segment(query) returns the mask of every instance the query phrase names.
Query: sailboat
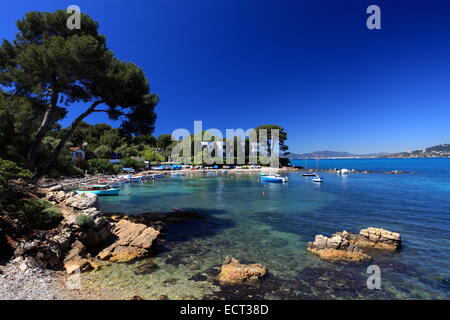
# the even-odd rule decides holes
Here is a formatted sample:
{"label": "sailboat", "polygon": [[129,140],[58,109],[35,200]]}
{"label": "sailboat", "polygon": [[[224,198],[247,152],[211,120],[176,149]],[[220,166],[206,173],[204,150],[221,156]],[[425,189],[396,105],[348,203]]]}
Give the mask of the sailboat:
{"label": "sailboat", "polygon": [[[312,179],[312,181],[316,183],[320,183],[324,181],[325,180],[321,177],[317,175],[317,176]],[[319,158],[316,158],[316,171],[318,171],[319,166],[318,162],[319,164]]]}
{"label": "sailboat", "polygon": [[[313,172],[306,172],[302,174],[304,175],[302,176],[308,177],[312,176],[313,177],[317,175]],[[307,159],[305,159],[305,170],[307,170]]]}

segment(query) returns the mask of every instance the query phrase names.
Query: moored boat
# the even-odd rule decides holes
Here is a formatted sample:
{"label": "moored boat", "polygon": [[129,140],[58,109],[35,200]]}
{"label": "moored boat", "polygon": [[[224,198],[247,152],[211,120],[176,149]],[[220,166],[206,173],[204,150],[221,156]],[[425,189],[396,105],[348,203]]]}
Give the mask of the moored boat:
{"label": "moored boat", "polygon": [[89,193],[97,194],[95,195],[101,196],[105,196],[109,195],[113,196],[115,195],[119,195],[120,191],[120,189],[116,188],[111,188],[107,185],[101,184],[97,184],[99,185],[86,185],[79,188],[81,189],[74,191],[78,194]]}
{"label": "moored boat", "polygon": [[280,175],[276,174],[275,175],[271,175],[263,176],[260,177],[262,183],[263,182],[286,182],[288,181],[288,177],[284,177]]}
{"label": "moored boat", "polygon": [[303,176],[306,177],[311,177],[309,176],[315,177],[316,175],[316,173],[304,173]]}
{"label": "moored boat", "polygon": [[324,181],[325,180],[321,177],[318,176],[314,178],[313,177],[312,181],[318,183],[320,183]]}

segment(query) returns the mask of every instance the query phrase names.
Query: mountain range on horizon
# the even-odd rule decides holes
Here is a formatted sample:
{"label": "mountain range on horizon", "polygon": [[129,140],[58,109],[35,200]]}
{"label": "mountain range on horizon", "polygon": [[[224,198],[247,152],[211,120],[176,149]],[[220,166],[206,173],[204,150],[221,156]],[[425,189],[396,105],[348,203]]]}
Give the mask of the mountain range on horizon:
{"label": "mountain range on horizon", "polygon": [[401,152],[395,153],[379,153],[359,154],[349,153],[351,152],[331,151],[326,150],[322,151],[317,151],[309,153],[289,153],[288,158],[294,159],[317,158],[367,158],[400,157],[450,157],[450,144],[440,144],[434,146],[425,148],[420,150],[408,151]]}

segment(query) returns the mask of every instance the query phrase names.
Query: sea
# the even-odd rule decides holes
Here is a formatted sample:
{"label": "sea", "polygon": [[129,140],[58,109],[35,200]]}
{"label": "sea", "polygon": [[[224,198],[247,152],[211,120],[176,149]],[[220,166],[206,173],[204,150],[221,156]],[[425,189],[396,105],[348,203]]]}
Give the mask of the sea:
{"label": "sea", "polygon": [[[325,180],[319,184],[297,172],[281,173],[289,178],[288,183],[262,183],[257,173],[215,172],[182,176],[170,176],[152,181],[125,185],[118,197],[101,197],[101,211],[134,214],[146,212],[170,212],[174,210],[193,210],[199,212],[203,218],[167,226],[154,253],[140,261],[123,264],[107,262],[101,271],[83,274],[83,283],[125,297],[139,296],[148,299],[311,299],[450,299],[450,158],[426,159],[341,159],[319,160],[319,169],[348,169],[377,171],[377,173],[354,173],[346,175],[331,173],[319,173]],[[336,232],[344,230],[357,233],[366,227],[377,227],[400,233],[402,238],[402,247],[398,252],[376,253],[371,261],[363,263],[327,262],[306,251],[307,243],[319,234],[330,236]],[[257,283],[235,285],[223,285],[216,280],[225,257],[233,257],[244,263],[260,263],[268,266],[269,274]],[[368,285],[374,265],[378,267],[381,285],[378,289]],[[291,160],[292,165],[316,167],[316,160]],[[389,174],[385,172],[400,170],[405,174]]]}

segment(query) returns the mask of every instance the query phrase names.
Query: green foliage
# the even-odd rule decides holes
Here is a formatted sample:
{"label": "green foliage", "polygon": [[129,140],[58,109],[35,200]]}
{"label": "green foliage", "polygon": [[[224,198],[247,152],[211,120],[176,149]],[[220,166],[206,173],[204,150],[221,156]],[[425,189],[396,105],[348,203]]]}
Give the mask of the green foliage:
{"label": "green foliage", "polygon": [[[109,126],[97,129],[109,131],[100,138],[88,142],[91,154],[101,145],[106,146],[113,150],[119,147],[123,136],[129,137],[149,134],[153,133],[156,116],[154,109],[159,100],[158,96],[150,92],[149,83],[142,69],[132,63],[125,62],[118,60],[107,46],[105,37],[98,32],[99,24],[84,13],[81,18],[82,29],[78,30],[69,30],[65,24],[70,14],[62,9],[55,12],[30,12],[17,22],[18,33],[12,41],[4,40],[0,48],[0,87],[10,93],[0,96],[0,151],[9,159],[24,161],[26,167],[35,173],[37,177],[41,176],[58,157],[69,141],[81,148],[86,136],[82,130],[76,131],[77,127],[83,119],[93,112],[104,112],[113,120],[121,120],[121,129],[113,129]],[[59,131],[58,121],[63,118],[76,102],[82,102],[88,106],[70,128],[55,134],[59,141],[50,152],[42,152],[46,147],[42,140],[45,136],[54,134],[52,130]],[[17,116],[7,110],[16,110],[23,103],[21,108]]]}
{"label": "green foliage", "polygon": [[152,162],[161,162],[165,161],[165,157],[161,154],[157,152],[155,148],[151,147],[145,147],[143,151],[140,152],[141,157],[142,157],[146,160]]}
{"label": "green foliage", "polygon": [[105,159],[110,158],[112,153],[112,149],[109,146],[105,145],[100,145],[99,147],[95,149],[94,153],[98,158]]}
{"label": "green foliage", "polygon": [[24,205],[22,210],[23,216],[25,221],[30,227],[38,229],[43,229],[55,227],[62,219],[63,217],[59,209],[47,200],[43,199],[29,199]]}
{"label": "green foliage", "polygon": [[116,173],[114,165],[108,160],[106,159],[92,159],[88,161],[88,163],[89,167],[88,172],[92,174],[96,174],[100,173],[105,174],[112,174]]}
{"label": "green foliage", "polygon": [[129,168],[133,168],[137,170],[141,170],[146,165],[141,160],[130,158],[123,158],[121,161],[121,163],[122,167]]}
{"label": "green foliage", "polygon": [[77,216],[76,220],[76,224],[81,228],[84,229],[88,229],[94,225],[94,220],[91,216],[82,214],[82,215]]}
{"label": "green foliage", "polygon": [[15,179],[27,179],[31,177],[31,172],[19,166],[15,163],[11,161],[7,160],[4,160],[0,158],[0,188],[6,186],[8,182],[9,181]]}

